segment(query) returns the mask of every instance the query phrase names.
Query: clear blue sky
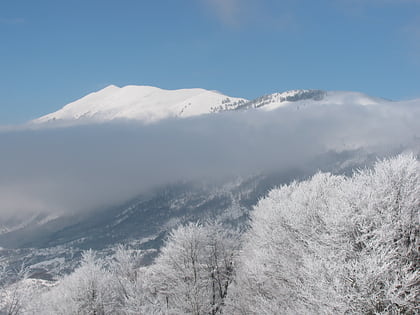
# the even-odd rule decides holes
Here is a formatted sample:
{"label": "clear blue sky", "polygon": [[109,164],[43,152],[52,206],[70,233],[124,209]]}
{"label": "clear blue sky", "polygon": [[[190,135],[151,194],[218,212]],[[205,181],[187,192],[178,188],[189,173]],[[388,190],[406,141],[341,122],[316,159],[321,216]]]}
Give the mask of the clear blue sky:
{"label": "clear blue sky", "polygon": [[354,90],[391,99],[404,99],[420,97],[420,1],[414,0],[145,0],[0,0],[0,124],[20,123],[58,109],[67,103],[110,84],[122,86],[130,84],[151,85],[169,89],[199,87],[220,91],[229,95],[250,98],[273,92],[299,88],[315,88],[331,90]]}

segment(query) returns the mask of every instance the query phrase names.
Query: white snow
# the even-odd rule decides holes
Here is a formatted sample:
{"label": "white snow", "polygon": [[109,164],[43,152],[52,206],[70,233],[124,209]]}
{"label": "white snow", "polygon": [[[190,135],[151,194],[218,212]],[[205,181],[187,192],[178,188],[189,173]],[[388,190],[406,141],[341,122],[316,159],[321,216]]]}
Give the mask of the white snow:
{"label": "white snow", "polygon": [[103,122],[117,119],[136,120],[148,123],[155,122],[163,119],[176,117],[181,118],[230,110],[259,108],[268,111],[276,109],[280,107],[293,106],[298,109],[315,105],[358,105],[367,106],[381,104],[389,101],[357,92],[339,91],[305,90],[294,90],[263,96],[251,101],[241,98],[228,97],[216,91],[211,91],[199,88],[190,89],[166,90],[155,87],[131,85],[119,88],[113,84],[101,90],[90,94],[65,106],[61,109],[32,121],[37,124],[48,122],[61,122],[66,124],[81,123]]}
{"label": "white snow", "polygon": [[107,121],[117,119],[129,119],[140,120],[146,122],[152,122],[171,117],[189,117],[224,110],[237,105],[234,104],[246,102],[246,99],[229,97],[217,92],[198,88],[192,89],[168,90],[147,86],[126,86],[121,88],[111,85],[101,90],[90,94],[80,99],[65,106],[61,109],[55,112],[39,118],[33,121],[35,123],[41,123],[58,120],[69,121],[78,121],[82,120],[93,121]]}
{"label": "white snow", "polygon": [[282,107],[293,105],[299,108],[312,105],[355,105],[364,106],[377,105],[388,101],[384,99],[372,97],[360,92],[342,91],[319,91],[320,93],[319,97],[299,99],[295,101],[289,101],[288,98],[296,96],[298,98],[299,93],[307,93],[312,91],[310,90],[294,90],[281,93],[277,93],[267,96],[262,107],[257,104],[253,107],[259,107],[264,110],[273,110]]}
{"label": "white snow", "polygon": [[35,213],[24,220],[20,219],[14,220],[11,222],[5,223],[7,222],[1,222],[0,220],[0,235],[8,233],[28,227],[30,227],[39,226],[49,222],[56,219],[60,217],[60,215],[56,214],[45,215],[41,213]]}

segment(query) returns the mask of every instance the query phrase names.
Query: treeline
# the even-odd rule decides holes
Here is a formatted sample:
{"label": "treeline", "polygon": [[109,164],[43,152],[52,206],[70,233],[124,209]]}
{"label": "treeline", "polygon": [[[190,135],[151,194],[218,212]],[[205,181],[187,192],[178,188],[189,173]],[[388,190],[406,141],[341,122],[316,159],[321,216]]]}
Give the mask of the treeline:
{"label": "treeline", "polygon": [[139,267],[141,252],[119,247],[113,257],[99,258],[91,251],[85,252],[80,265],[73,273],[64,277],[48,289],[34,288],[22,290],[17,283],[3,290],[2,312],[13,314],[257,314],[420,314],[420,280],[419,228],[420,204],[420,162],[412,155],[402,155],[376,163],[373,169],[359,170],[351,177],[319,173],[306,181],[293,183],[273,190],[257,204],[252,213],[249,228],[242,236],[218,223],[192,224],[179,227],[170,234],[158,257],[150,267]]}

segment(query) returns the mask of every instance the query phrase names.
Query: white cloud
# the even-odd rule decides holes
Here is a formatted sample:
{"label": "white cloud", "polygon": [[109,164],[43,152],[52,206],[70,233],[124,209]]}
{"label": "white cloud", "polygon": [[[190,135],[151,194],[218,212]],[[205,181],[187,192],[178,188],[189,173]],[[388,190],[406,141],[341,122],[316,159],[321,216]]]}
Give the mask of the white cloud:
{"label": "white cloud", "polygon": [[330,151],[337,152],[362,148],[377,152],[398,149],[416,140],[418,144],[420,108],[418,103],[398,104],[391,103],[378,106],[318,106],[297,111],[285,108],[270,112],[255,111],[226,113],[172,121],[163,121],[154,125],[144,126],[136,124],[111,124],[40,130],[12,130],[0,132],[1,153],[0,162],[0,216],[13,213],[36,211],[80,211],[120,203],[152,187],[181,180],[251,173],[272,169],[285,170],[304,166],[308,167],[313,158]]}
{"label": "white cloud", "polygon": [[241,20],[246,9],[249,6],[250,2],[249,0],[203,0],[208,7],[212,10],[223,23],[230,25],[236,25],[240,24]]}
{"label": "white cloud", "polygon": [[273,2],[266,0],[199,0],[203,5],[225,25],[234,28],[249,26],[273,30],[295,29],[297,23],[295,15],[290,5],[293,4],[301,0],[278,0],[278,2]]}

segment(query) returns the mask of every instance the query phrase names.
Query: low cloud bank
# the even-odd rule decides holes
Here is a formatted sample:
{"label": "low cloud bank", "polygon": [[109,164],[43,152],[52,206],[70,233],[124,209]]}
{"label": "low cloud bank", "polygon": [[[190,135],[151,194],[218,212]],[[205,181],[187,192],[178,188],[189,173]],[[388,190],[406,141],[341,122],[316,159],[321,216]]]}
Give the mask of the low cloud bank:
{"label": "low cloud bank", "polygon": [[207,115],[189,119],[169,120],[151,125],[143,125],[131,122],[123,122],[62,128],[4,130],[0,132],[0,215],[4,218],[11,215],[38,212],[62,213],[86,210],[119,203],[155,186],[181,180],[199,179],[206,177],[216,178],[231,175],[243,175],[273,169],[279,170],[302,166],[315,157],[328,151],[342,151],[362,148],[380,154],[410,148],[417,153],[420,141],[420,104],[416,102],[393,103],[377,106],[317,106],[302,109],[284,108],[269,112],[262,111],[232,112],[214,115]]}

